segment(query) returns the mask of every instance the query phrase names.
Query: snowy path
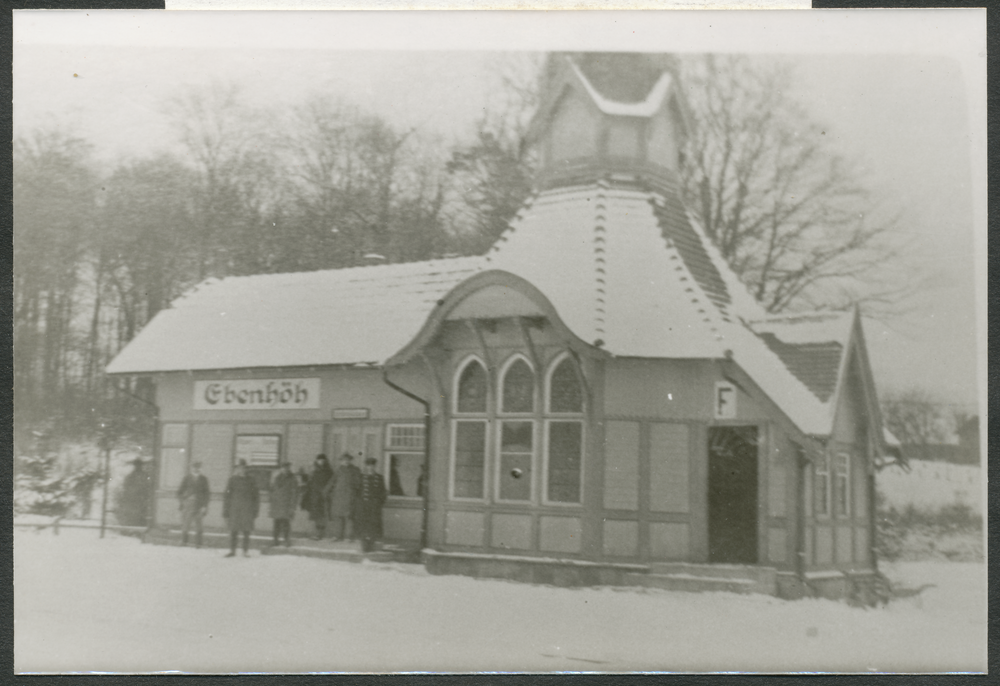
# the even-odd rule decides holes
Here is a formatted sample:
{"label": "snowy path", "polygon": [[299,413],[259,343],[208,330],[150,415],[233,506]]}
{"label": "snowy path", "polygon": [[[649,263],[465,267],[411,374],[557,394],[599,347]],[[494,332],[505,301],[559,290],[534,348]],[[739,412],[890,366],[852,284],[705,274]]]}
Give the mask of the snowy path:
{"label": "snowy path", "polygon": [[890,577],[910,587],[934,583],[920,595],[893,603],[888,609],[864,610],[825,600],[784,601],[769,597],[602,588],[565,589],[459,577],[431,577],[419,565],[356,564],[283,556],[225,559],[219,550],[143,545],[133,538],[112,536],[101,541],[93,530],[65,530],[58,536],[15,531],[15,671],[202,672],[597,671],[980,671],[986,668],[986,614],[985,565],[955,563],[909,563],[885,568]]}

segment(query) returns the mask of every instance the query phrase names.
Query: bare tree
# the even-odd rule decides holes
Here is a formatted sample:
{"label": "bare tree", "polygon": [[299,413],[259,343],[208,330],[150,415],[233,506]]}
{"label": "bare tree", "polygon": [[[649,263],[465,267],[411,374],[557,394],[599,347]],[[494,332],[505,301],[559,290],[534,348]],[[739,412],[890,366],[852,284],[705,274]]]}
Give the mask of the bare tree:
{"label": "bare tree", "polygon": [[274,193],[278,186],[271,153],[274,141],[269,113],[248,106],[237,86],[215,82],[208,86],[188,88],[167,102],[166,108],[197,177],[191,193],[194,201],[193,221],[198,249],[197,278],[250,272],[242,262],[248,259],[256,265],[256,257],[243,254],[240,249],[256,244],[251,240],[262,230],[262,226],[278,199]]}
{"label": "bare tree", "polygon": [[459,232],[462,253],[483,253],[505,230],[532,190],[535,161],[525,139],[531,117],[540,102],[539,75],[543,66],[542,55],[529,53],[498,58],[492,65],[492,76],[499,85],[492,101],[477,121],[473,140],[454,149],[446,168],[458,199],[456,222],[464,231]]}
{"label": "bare tree", "polygon": [[79,341],[73,326],[74,318],[78,314],[81,267],[87,255],[92,237],[96,175],[90,165],[90,147],[85,141],[60,128],[42,128],[14,142],[13,318],[14,340],[14,386],[19,426],[28,426],[67,414],[77,392],[76,383],[79,373]]}
{"label": "bare tree", "polygon": [[397,130],[383,119],[342,102],[318,96],[295,109],[284,144],[289,185],[289,231],[297,237],[294,252],[286,253],[285,266],[297,269],[343,267],[365,262],[365,255],[378,255],[390,262],[429,258],[443,239],[440,217],[442,186],[435,163],[422,147],[418,132]]}
{"label": "bare tree", "polygon": [[900,461],[905,466],[905,453],[912,453],[922,454],[926,459],[930,457],[929,446],[947,442],[954,429],[954,417],[950,415],[946,404],[929,391],[916,385],[902,390],[891,390],[883,394],[880,399],[881,411],[884,424],[903,445],[904,455]]}
{"label": "bare tree", "polygon": [[789,95],[795,77],[788,62],[729,55],[685,58],[683,81],[692,115],[692,130],[688,140],[682,182],[687,204],[730,265],[766,310],[776,313],[791,308],[841,307],[863,301],[872,315],[898,306],[903,295],[912,289],[912,279],[905,289],[893,268],[900,256],[897,216],[885,214],[857,167],[827,146],[823,127]]}

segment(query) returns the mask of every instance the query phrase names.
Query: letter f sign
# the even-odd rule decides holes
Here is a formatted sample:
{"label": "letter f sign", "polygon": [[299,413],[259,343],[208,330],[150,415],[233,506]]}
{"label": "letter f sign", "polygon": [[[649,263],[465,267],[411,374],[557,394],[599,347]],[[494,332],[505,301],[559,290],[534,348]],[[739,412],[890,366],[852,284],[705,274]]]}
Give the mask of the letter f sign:
{"label": "letter f sign", "polygon": [[736,404],[737,398],[736,389],[734,385],[728,382],[717,382],[715,388],[714,417],[717,419],[731,419],[736,417]]}

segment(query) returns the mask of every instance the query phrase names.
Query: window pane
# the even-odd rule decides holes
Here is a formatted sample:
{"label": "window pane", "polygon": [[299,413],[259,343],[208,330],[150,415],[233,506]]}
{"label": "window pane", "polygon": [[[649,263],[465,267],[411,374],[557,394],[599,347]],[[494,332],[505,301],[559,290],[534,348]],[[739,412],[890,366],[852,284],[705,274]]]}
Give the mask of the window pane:
{"label": "window pane", "polygon": [[510,413],[515,412],[528,413],[534,411],[534,375],[529,365],[523,360],[518,359],[508,368],[504,377],[502,411]]}
{"label": "window pane", "polygon": [[835,487],[835,502],[836,514],[839,516],[846,516],[849,512],[849,488],[848,484],[849,474],[849,456],[845,454],[838,454],[835,463],[836,474],[834,483]]}
{"label": "window pane", "polygon": [[456,425],[455,440],[455,461],[453,491],[455,497],[466,498],[483,498],[484,483],[485,441],[486,426],[485,422],[458,421]]}
{"label": "window pane", "polygon": [[389,443],[388,447],[393,448],[420,450],[424,448],[424,437],[425,427],[422,425],[389,425]]}
{"label": "window pane", "polygon": [[583,394],[575,364],[570,358],[565,358],[552,373],[550,383],[550,412],[583,412]]}
{"label": "window pane", "polygon": [[526,501],[531,499],[533,440],[534,423],[530,421],[521,422],[504,422],[502,425],[499,488],[499,499],[504,500]]}
{"label": "window pane", "polygon": [[472,362],[463,369],[459,382],[458,393],[458,412],[486,412],[487,380],[485,369],[477,362]]}
{"label": "window pane", "polygon": [[423,455],[416,453],[391,453],[389,457],[389,495],[404,497],[423,497],[423,486],[421,477],[423,472]]}
{"label": "window pane", "polygon": [[549,424],[548,467],[548,490],[547,497],[548,501],[576,503],[580,502],[580,491],[582,448],[582,422],[574,422],[554,421]]}

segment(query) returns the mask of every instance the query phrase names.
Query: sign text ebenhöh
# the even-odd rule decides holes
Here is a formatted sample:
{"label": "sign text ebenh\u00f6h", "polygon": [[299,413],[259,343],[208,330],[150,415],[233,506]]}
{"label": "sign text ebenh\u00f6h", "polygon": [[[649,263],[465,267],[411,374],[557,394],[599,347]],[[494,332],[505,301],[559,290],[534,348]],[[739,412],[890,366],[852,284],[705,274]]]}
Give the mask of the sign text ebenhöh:
{"label": "sign text ebenh\u00f6h", "polygon": [[277,410],[318,409],[320,400],[320,378],[291,378],[282,379],[225,380],[195,381],[193,409],[200,410]]}

